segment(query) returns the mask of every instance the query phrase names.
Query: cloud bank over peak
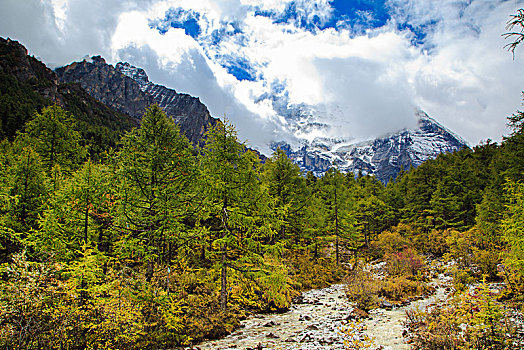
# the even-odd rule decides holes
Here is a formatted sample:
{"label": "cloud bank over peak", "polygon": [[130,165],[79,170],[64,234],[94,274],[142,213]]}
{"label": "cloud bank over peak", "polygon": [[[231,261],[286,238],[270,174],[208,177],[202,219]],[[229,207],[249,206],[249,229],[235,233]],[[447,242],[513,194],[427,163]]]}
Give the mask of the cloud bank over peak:
{"label": "cloud bank over peak", "polygon": [[124,61],[145,69],[152,81],[201,98],[214,116],[226,117],[236,124],[240,137],[267,153],[270,141],[286,140],[294,144],[319,137],[364,140],[416,125],[415,109],[421,108],[473,144],[488,138],[498,140],[506,133],[505,118],[520,107],[524,66],[518,52],[515,61],[502,47],[506,44],[501,36],[508,16],[524,5],[522,0],[259,0],[169,0],[129,1],[33,0],[23,1],[7,0],[0,4],[0,34],[19,40],[47,63],[62,65],[89,55],[100,54],[112,63]]}

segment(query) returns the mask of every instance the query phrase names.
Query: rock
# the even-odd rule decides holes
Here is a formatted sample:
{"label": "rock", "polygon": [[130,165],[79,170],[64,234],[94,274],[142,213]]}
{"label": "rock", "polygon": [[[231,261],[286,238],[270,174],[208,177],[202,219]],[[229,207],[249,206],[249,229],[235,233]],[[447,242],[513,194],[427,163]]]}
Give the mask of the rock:
{"label": "rock", "polygon": [[387,301],[383,301],[381,304],[381,307],[387,310],[392,310],[393,308],[393,304],[391,304],[391,303]]}
{"label": "rock", "polygon": [[312,342],[313,340],[313,339],[310,334],[306,334],[300,341],[301,342]]}
{"label": "rock", "polygon": [[370,316],[366,311],[356,308],[354,308],[346,318],[346,320],[353,320],[366,319],[370,318]]}
{"label": "rock", "polygon": [[279,336],[274,334],[275,333],[270,332],[266,337],[274,339],[276,339],[280,338]]}
{"label": "rock", "polygon": [[310,325],[306,327],[306,330],[318,330],[319,328],[315,325]]}
{"label": "rock", "polygon": [[264,327],[271,327],[279,325],[279,324],[273,321],[271,321],[267,322],[267,323],[262,326]]}
{"label": "rock", "polygon": [[291,301],[295,304],[304,304],[304,297],[303,295],[300,295],[295,297]]}
{"label": "rock", "polygon": [[307,321],[311,320],[311,316],[307,315],[300,315],[299,320],[300,321]]}

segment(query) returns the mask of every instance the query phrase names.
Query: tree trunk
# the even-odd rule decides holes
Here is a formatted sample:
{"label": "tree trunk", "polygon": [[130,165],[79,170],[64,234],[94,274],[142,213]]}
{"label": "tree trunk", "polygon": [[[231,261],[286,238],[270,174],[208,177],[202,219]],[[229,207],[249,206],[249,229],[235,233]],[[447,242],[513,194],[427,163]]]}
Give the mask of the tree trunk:
{"label": "tree trunk", "polygon": [[154,262],[151,260],[149,260],[147,264],[146,279],[147,282],[151,282],[153,276],[154,270]]}
{"label": "tree trunk", "polygon": [[222,260],[221,281],[220,303],[220,307],[222,311],[227,309],[227,269],[226,262],[227,246],[224,242],[222,249]]}
{"label": "tree trunk", "polygon": [[338,267],[340,261],[339,256],[339,236],[338,217],[338,210],[337,195],[337,191],[335,186],[335,225],[336,245],[336,263]]}
{"label": "tree trunk", "polygon": [[369,248],[369,235],[368,231],[369,227],[367,221],[364,225],[364,230],[365,240],[366,248]]}
{"label": "tree trunk", "polygon": [[[222,246],[221,263],[222,267],[221,268],[221,283],[220,302],[220,306],[221,310],[227,310],[227,267],[226,263],[227,257],[227,244],[225,241]],[[222,222],[224,230],[223,229],[222,239],[226,238],[228,231],[228,226],[227,222],[228,218],[227,211],[227,198],[225,198],[222,209]]]}
{"label": "tree trunk", "polygon": [[87,244],[88,242],[88,234],[89,216],[89,202],[86,206],[85,210],[84,225],[84,243]]}

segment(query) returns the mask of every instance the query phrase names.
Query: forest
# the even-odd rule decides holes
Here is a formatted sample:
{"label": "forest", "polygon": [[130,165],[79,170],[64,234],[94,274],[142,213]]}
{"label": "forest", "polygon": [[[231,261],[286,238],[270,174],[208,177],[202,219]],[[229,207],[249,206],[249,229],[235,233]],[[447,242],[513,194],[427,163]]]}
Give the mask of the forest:
{"label": "forest", "polygon": [[[223,120],[207,132],[203,146],[193,146],[157,104],[145,109],[140,127],[123,118],[110,128],[89,124],[88,104],[67,99],[61,107],[27,91],[0,73],[0,108],[2,112],[0,161],[0,349],[172,349],[231,334],[251,314],[284,312],[302,291],[345,282],[346,295],[363,316],[386,303],[394,306],[434,292],[429,283],[439,273],[450,277],[449,300],[436,308],[411,312],[407,316],[412,346],[416,349],[514,349],[523,346],[522,310],[524,306],[524,113],[519,111],[507,118],[511,133],[499,144],[488,140],[474,147],[439,156],[415,168],[405,169],[385,185],[368,174],[343,174],[334,166],[321,177],[305,174],[279,149],[264,162],[240,140],[232,123]],[[350,349],[372,347],[372,343],[340,344]],[[523,24],[524,11],[514,17],[516,25]],[[379,264],[383,270],[379,276],[368,267]],[[524,36],[517,34],[513,50]]]}
{"label": "forest", "polygon": [[[285,311],[299,291],[323,286],[346,279],[349,296],[364,312],[377,306],[379,296],[394,301],[427,292],[428,268],[426,256],[454,261],[451,271],[456,296],[467,295],[467,286],[477,281],[503,281],[506,287],[501,294],[485,299],[498,317],[485,316],[485,309],[479,308],[478,322],[492,322],[492,334],[477,328],[465,337],[448,330],[450,318],[442,315],[418,315],[419,343],[462,342],[463,348],[487,348],[477,345],[489,340],[490,348],[511,348],[502,325],[502,304],[521,308],[524,283],[524,183],[524,114],[518,112],[508,120],[514,132],[500,145],[488,141],[476,147],[438,156],[415,169],[408,169],[386,185],[367,175],[341,174],[335,167],[319,178],[302,172],[279,149],[264,164],[238,140],[234,127],[226,121],[208,132],[205,145],[196,150],[157,105],[145,110],[141,126],[123,135],[116,148],[101,152],[94,161],[89,155],[89,144],[76,129],[71,115],[57,105],[43,107],[12,140],[6,138],[1,144],[0,240],[1,244],[0,345],[7,349],[81,349],[90,348],[121,349],[172,348],[228,334],[250,313]],[[388,278],[375,281],[361,266],[377,258],[387,262]],[[424,317],[443,329],[439,339],[431,339],[423,332]]]}

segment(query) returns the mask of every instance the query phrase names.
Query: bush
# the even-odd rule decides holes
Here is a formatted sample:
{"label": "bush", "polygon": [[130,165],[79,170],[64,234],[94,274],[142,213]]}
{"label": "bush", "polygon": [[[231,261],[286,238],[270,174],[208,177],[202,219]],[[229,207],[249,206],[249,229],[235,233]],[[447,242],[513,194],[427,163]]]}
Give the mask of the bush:
{"label": "bush", "polygon": [[378,293],[381,288],[382,281],[375,279],[372,273],[363,269],[362,267],[358,266],[348,274],[345,280],[346,286],[346,294],[350,302],[354,302],[356,307],[367,312],[372,309],[378,307],[379,303]]}
{"label": "bush", "polygon": [[315,259],[307,254],[297,254],[288,259],[286,263],[290,268],[290,276],[303,290],[326,287],[335,282],[341,281],[345,272],[341,266],[337,266],[334,259],[322,258]]}
{"label": "bush", "polygon": [[379,235],[377,240],[372,242],[371,247],[374,257],[379,258],[383,257],[386,254],[390,254],[412,246],[411,242],[407,238],[403,237],[400,233],[393,228],[392,231],[385,231]]}
{"label": "bush", "polygon": [[476,276],[480,278],[485,277],[491,280],[499,279],[497,267],[500,261],[500,247],[496,247],[492,242],[484,239],[484,235],[479,229],[475,227],[465,232],[459,232],[455,230],[451,230],[447,238],[447,243],[449,246],[449,251],[445,256],[447,259],[455,261],[460,269],[469,270]]}
{"label": "bush", "polygon": [[419,296],[429,293],[432,289],[430,288],[424,283],[420,281],[414,280],[409,279],[404,276],[398,276],[386,279],[381,286],[379,291],[379,295],[391,301],[396,301],[398,302],[410,297]]}
{"label": "bush", "polygon": [[407,312],[407,326],[411,333],[412,346],[416,349],[424,349],[428,350],[439,349],[512,349],[521,348],[524,343],[522,337],[517,330],[517,326],[511,318],[505,315],[486,285],[482,285],[470,293],[466,292],[456,296],[456,298],[443,305],[434,305],[426,312],[418,310]]}
{"label": "bush", "polygon": [[424,258],[419,255],[414,249],[410,248],[405,249],[397,252],[387,253],[384,258],[386,265],[386,270],[390,276],[399,276],[403,275],[408,276],[420,276],[425,270],[426,265],[425,264]]}
{"label": "bush", "polygon": [[421,235],[419,241],[414,245],[419,251],[439,257],[443,256],[445,254],[449,251],[449,246],[447,240],[452,230],[440,230],[433,229],[429,233]]}

